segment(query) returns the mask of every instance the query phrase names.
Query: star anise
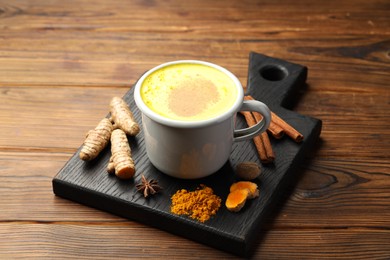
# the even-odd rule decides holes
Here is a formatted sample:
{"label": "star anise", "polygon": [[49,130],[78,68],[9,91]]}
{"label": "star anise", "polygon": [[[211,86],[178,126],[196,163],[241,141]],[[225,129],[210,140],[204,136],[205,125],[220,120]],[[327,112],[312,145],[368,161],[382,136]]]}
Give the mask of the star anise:
{"label": "star anise", "polygon": [[136,187],[138,191],[143,193],[143,194],[146,199],[149,195],[153,195],[159,192],[163,188],[158,185],[158,181],[154,179],[148,180],[146,179],[144,175],[142,175],[141,178],[141,183],[137,184]]}

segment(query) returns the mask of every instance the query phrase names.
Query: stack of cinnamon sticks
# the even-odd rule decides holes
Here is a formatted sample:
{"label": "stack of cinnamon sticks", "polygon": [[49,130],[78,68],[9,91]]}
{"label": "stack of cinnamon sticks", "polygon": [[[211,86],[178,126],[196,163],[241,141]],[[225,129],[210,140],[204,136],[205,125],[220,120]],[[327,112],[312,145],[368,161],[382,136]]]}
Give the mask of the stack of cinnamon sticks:
{"label": "stack of cinnamon sticks", "polygon": [[[285,134],[291,138],[298,143],[303,141],[303,135],[281,118],[271,111],[271,122],[269,127],[266,131],[255,137],[253,139],[255,145],[262,163],[272,163],[275,159],[275,154],[272,148],[268,133],[270,133],[273,137],[277,139],[281,139]],[[243,111],[239,112],[244,116],[249,127],[254,125],[258,122],[262,120],[261,114],[254,112]],[[247,100],[254,100],[254,98],[250,96],[245,96],[244,99]]]}

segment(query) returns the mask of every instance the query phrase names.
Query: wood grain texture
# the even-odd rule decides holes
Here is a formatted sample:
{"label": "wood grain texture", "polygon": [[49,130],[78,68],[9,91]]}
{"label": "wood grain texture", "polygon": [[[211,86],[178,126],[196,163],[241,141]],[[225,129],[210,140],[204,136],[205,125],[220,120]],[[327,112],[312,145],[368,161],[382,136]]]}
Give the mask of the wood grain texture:
{"label": "wood grain texture", "polygon": [[265,228],[267,232],[255,252],[254,259],[389,259],[390,195],[388,190],[390,179],[389,85],[390,79],[390,4],[387,0],[303,1],[183,1],[118,1],[14,1],[0,1],[0,197],[0,258],[104,258],[137,258],[149,255],[153,258],[236,258],[225,253],[168,233],[54,197],[51,190],[51,180],[80,145],[86,131],[92,128],[107,112],[108,102],[113,95],[123,95],[144,71],[162,62],[184,58],[202,59],[220,64],[236,74],[244,86],[247,81],[248,53],[254,51],[308,66],[308,87],[297,100],[294,107],[295,112],[322,119],[321,143],[316,152],[310,155],[300,167],[301,177],[284,193],[285,199],[275,217],[269,218]]}
{"label": "wood grain texture", "polygon": [[[129,258],[137,259],[144,258],[150,259],[161,258],[167,259],[173,256],[179,259],[187,259],[192,257],[187,254],[192,251],[197,255],[192,258],[213,259],[238,259],[234,256],[223,252],[217,252],[213,249],[159,230],[152,230],[143,226],[130,223],[111,224],[107,223],[91,224],[85,223],[81,226],[77,223],[36,223],[30,222],[23,225],[12,223],[0,223],[0,235],[5,236],[7,235],[9,239],[0,244],[0,250],[5,258],[54,258],[58,256],[62,258],[94,259]],[[289,259],[293,258],[316,259],[330,259],[323,252],[331,252],[339,259],[387,259],[388,251],[384,249],[378,250],[387,246],[388,233],[383,231],[373,231],[362,229],[353,229],[346,232],[342,230],[312,230],[290,230],[290,232],[275,230],[268,231],[263,244],[257,249],[257,253],[267,259]],[[20,239],[23,236],[23,243],[14,243]],[[289,248],[286,248],[286,241],[290,241]],[[159,243],[155,243],[156,237],[160,238]],[[298,243],[304,239],[307,243]],[[84,241],[91,241],[87,244],[81,243]]]}

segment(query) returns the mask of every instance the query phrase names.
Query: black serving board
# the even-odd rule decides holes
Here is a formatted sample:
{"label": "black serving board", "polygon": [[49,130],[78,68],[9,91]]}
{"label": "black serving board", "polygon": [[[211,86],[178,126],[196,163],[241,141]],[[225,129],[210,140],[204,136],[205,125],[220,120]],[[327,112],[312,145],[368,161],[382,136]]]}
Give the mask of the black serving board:
{"label": "black serving board", "polygon": [[[251,254],[261,232],[260,228],[265,218],[272,211],[272,207],[282,196],[285,191],[285,186],[297,178],[296,169],[306,155],[315,146],[321,131],[321,121],[317,119],[295,113],[285,108],[291,106],[295,101],[296,97],[304,88],[307,75],[307,68],[303,66],[256,53],[251,53],[249,63],[247,92],[255,98],[267,104],[272,110],[304,135],[304,142],[297,144],[286,136],[279,140],[270,138],[276,157],[275,163],[268,165],[262,165],[262,175],[254,181],[260,186],[260,197],[249,201],[241,211],[237,213],[229,212],[224,205],[231,184],[236,181],[234,174],[234,169],[237,164],[244,161],[254,161],[260,163],[254,144],[251,140],[234,144],[230,160],[216,173],[208,177],[196,180],[180,180],[165,175],[152,166],[147,157],[144,145],[143,131],[135,137],[128,137],[136,167],[136,174],[133,180],[121,180],[106,173],[106,168],[110,155],[110,147],[107,147],[93,162],[85,162],[79,159],[79,149],[54,178],[52,182],[54,193],[59,196],[89,206],[177,234],[214,247],[240,255],[246,255]],[[214,189],[215,193],[222,198],[223,204],[215,216],[203,223],[185,216],[174,215],[170,212],[171,196],[179,189],[195,190],[200,184],[204,184]],[[146,199],[135,188],[135,184],[139,183],[141,174],[149,178],[157,179],[163,188],[162,192]],[[137,108],[133,99],[133,87],[123,97],[133,112],[137,121],[141,123],[140,112]],[[238,114],[237,119],[237,127],[241,128],[246,126],[245,120]]]}

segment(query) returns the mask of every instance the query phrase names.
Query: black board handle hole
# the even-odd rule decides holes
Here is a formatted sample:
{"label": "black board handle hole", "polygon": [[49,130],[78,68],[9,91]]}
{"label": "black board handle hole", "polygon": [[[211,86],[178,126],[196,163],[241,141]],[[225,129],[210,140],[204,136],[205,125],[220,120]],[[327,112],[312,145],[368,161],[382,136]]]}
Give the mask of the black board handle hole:
{"label": "black board handle hole", "polygon": [[267,65],[260,69],[260,75],[265,79],[271,81],[280,81],[284,79],[288,76],[288,72],[286,68],[282,66],[278,65]]}

